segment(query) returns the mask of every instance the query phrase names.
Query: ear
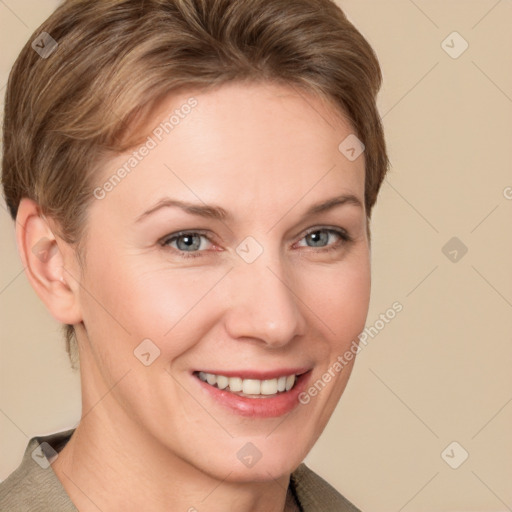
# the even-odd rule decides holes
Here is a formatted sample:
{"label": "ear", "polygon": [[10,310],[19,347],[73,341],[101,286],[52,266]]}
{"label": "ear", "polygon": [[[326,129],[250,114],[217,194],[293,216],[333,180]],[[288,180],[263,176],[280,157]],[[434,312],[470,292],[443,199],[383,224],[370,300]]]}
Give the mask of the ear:
{"label": "ear", "polygon": [[28,279],[37,294],[54,318],[60,323],[73,325],[81,322],[82,318],[78,300],[79,284],[75,279],[80,279],[79,268],[77,264],[73,249],[60,238],[55,236],[48,221],[41,213],[39,206],[31,199],[23,198],[20,203],[17,214],[16,223],[16,240],[18,251]]}

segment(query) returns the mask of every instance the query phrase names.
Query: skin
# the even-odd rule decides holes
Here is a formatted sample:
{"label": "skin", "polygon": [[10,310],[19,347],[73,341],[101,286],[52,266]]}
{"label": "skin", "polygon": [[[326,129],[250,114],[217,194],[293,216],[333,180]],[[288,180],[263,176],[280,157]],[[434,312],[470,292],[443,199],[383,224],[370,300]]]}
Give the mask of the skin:
{"label": "skin", "polygon": [[[153,127],[193,95],[199,104],[103,200],[94,200],[88,214],[85,270],[79,268],[72,248],[56,236],[53,221],[42,216],[33,200],[23,199],[18,213],[17,242],[30,282],[57,321],[76,325],[81,362],[82,418],[72,438],[51,466],[80,512],[93,511],[186,510],[274,512],[293,509],[285,502],[290,473],[301,463],[319,437],[346,387],[354,359],[306,405],[299,405],[285,417],[251,418],[235,414],[204,393],[190,371],[198,369],[273,369],[305,366],[312,369],[311,384],[321,377],[364,328],[370,297],[370,248],[364,204],[364,156],[350,162],[337,147],[354,130],[348,122],[316,97],[291,87],[267,83],[251,84],[232,83],[208,92],[189,91],[172,94],[161,103],[146,126]],[[138,223],[135,219],[163,197],[222,206],[234,218],[224,221],[199,217],[175,208],[163,208]],[[168,235],[182,231],[206,230],[196,258],[184,258],[183,239],[166,247],[159,243]],[[303,214],[312,205],[341,194],[354,194],[363,205],[346,204],[307,218]],[[249,235],[263,247],[263,253],[250,265],[237,254],[236,247]],[[147,367],[134,356],[134,349],[147,337],[159,348],[161,354]],[[250,469],[237,459],[237,452],[250,441],[263,455]],[[347,242],[333,232],[319,242],[306,235],[310,228],[344,228],[353,239]],[[127,154],[111,158],[103,167],[97,182],[102,185],[127,159]],[[50,258],[42,262],[30,249],[46,236]]]}

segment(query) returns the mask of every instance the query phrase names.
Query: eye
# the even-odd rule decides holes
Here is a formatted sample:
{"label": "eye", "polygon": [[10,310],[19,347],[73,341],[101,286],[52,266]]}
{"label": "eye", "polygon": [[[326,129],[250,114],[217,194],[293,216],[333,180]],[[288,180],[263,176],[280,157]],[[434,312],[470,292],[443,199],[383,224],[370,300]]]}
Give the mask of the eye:
{"label": "eye", "polygon": [[[181,257],[185,258],[205,256],[204,254],[212,244],[206,232],[198,231],[181,231],[167,236],[159,242],[164,248],[176,253]],[[306,241],[306,247],[319,250],[313,252],[322,252],[340,249],[344,244],[352,241],[351,237],[345,230],[337,228],[313,228],[300,239]],[[299,246],[304,247],[304,245],[299,243]]]}
{"label": "eye", "polygon": [[[311,242],[311,245],[306,245],[307,247],[324,249],[325,250],[333,250],[337,249],[343,244],[352,240],[349,234],[345,230],[329,228],[313,228],[300,240],[305,240],[306,243]],[[334,242],[332,241],[334,237]]]}
{"label": "eye", "polygon": [[[161,245],[169,248],[180,253],[180,256],[187,257],[191,257],[200,256],[200,254],[193,254],[203,252],[210,241],[206,235],[202,232],[185,231],[181,232],[175,233],[163,239]],[[204,239],[207,241],[207,244],[202,243]]]}

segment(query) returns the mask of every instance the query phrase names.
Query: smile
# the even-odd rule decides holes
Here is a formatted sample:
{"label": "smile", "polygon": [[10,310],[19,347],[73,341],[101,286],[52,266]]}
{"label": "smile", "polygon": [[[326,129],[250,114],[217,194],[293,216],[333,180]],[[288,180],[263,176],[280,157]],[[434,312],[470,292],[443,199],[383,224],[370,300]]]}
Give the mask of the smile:
{"label": "smile", "polygon": [[266,371],[257,371],[253,370],[241,371],[219,371],[218,373],[202,371],[193,371],[191,376],[208,399],[237,415],[248,416],[255,418],[268,418],[281,416],[290,412],[300,404],[298,398],[299,394],[305,389],[312,373],[312,368],[289,368],[280,370]]}
{"label": "smile", "polygon": [[218,375],[201,371],[196,373],[196,376],[202,381],[207,383],[211,386],[242,396],[253,398],[263,398],[266,396],[274,396],[280,393],[290,391],[294,386],[298,376],[294,374],[280,376],[276,378],[262,380],[236,377],[228,377],[224,375]]}

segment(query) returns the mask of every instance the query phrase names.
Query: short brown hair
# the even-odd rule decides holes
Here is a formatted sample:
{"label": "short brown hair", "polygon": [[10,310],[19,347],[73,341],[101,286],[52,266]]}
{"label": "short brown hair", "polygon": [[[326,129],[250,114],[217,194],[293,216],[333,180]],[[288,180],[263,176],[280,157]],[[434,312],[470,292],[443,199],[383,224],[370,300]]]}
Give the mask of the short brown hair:
{"label": "short brown hair", "polygon": [[[2,180],[6,202],[14,220],[21,198],[27,197],[37,202],[43,214],[57,221],[61,238],[74,246],[81,265],[88,203],[93,200],[95,170],[105,155],[125,151],[135,144],[127,135],[137,119],[144,119],[153,105],[169,93],[183,87],[215,87],[231,81],[268,81],[296,86],[328,101],[351,122],[357,136],[365,144],[365,203],[368,219],[389,165],[381,121],[376,105],[376,98],[382,79],[379,63],[370,45],[332,0],[67,0],[37,29],[16,60],[10,75],[6,93],[3,138]],[[54,52],[43,59],[31,45],[43,32],[48,34],[59,44]],[[68,324],[65,328],[67,350],[74,368],[79,367],[74,327]]]}

